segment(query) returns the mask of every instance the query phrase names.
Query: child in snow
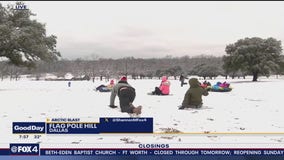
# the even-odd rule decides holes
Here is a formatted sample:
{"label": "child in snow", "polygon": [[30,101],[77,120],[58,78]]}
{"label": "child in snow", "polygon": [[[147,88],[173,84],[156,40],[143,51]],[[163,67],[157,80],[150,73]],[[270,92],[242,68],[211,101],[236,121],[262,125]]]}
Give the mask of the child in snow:
{"label": "child in snow", "polygon": [[114,85],[114,80],[111,80],[109,85],[107,87],[111,89],[113,88],[115,84]]}
{"label": "child in snow", "polygon": [[209,88],[210,86],[211,88],[211,83],[206,81],[206,79],[200,86],[205,89]]}
{"label": "child in snow", "polygon": [[121,112],[134,113],[138,115],[142,113],[141,112],[142,107],[140,106],[136,107],[132,104],[135,98],[136,94],[135,90],[132,86],[128,84],[127,79],[127,77],[123,76],[113,88],[111,93],[110,100],[110,105],[108,105],[112,108],[116,108],[118,107],[114,105],[114,103],[116,95],[119,97]]}
{"label": "child in snow", "polygon": [[162,79],[162,81],[159,87],[155,87],[155,91],[152,92],[153,95],[169,95],[170,91],[170,81],[168,81],[167,76],[163,76]]}
{"label": "child in snow", "polygon": [[187,91],[184,97],[181,107],[179,107],[179,109],[190,108],[201,108],[203,104],[202,101],[202,95],[205,96],[209,95],[208,94],[208,91],[200,86],[200,84],[196,78],[191,78],[189,81],[190,88]]}
{"label": "child in snow", "polygon": [[110,84],[106,85],[101,85],[96,88],[96,91],[105,92],[110,92],[114,86],[115,84],[114,85],[114,80],[112,80],[111,79]]}

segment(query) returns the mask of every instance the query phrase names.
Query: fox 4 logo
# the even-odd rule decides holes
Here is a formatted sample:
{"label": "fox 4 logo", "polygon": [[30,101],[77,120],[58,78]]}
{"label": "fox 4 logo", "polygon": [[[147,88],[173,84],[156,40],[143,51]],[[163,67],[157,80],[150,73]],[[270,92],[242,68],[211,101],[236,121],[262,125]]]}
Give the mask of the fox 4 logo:
{"label": "fox 4 logo", "polygon": [[13,155],[39,155],[39,144],[10,144],[10,154]]}

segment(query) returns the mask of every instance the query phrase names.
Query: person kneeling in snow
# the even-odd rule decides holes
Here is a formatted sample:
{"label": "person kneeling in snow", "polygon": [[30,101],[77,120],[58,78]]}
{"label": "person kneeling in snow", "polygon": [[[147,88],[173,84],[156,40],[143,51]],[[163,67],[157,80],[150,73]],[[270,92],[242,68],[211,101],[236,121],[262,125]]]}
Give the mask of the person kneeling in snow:
{"label": "person kneeling in snow", "polygon": [[202,95],[206,96],[208,95],[208,91],[200,86],[200,84],[196,78],[191,78],[189,81],[190,88],[187,91],[184,97],[182,104],[179,108],[179,109],[192,108],[201,108],[203,104],[202,101]]}
{"label": "person kneeling in snow", "polygon": [[139,114],[141,114],[141,111],[142,107],[140,106],[136,107],[132,104],[135,98],[136,94],[135,90],[132,86],[128,84],[127,79],[127,77],[123,76],[117,84],[113,87],[110,98],[110,103],[109,107],[113,108],[117,108],[118,107],[114,105],[114,103],[116,95],[119,97],[121,112],[134,113],[138,115]]}
{"label": "person kneeling in snow", "polygon": [[155,87],[155,91],[152,92],[153,95],[169,95],[170,91],[170,81],[168,81],[167,76],[163,76],[162,79],[162,81],[159,87]]}

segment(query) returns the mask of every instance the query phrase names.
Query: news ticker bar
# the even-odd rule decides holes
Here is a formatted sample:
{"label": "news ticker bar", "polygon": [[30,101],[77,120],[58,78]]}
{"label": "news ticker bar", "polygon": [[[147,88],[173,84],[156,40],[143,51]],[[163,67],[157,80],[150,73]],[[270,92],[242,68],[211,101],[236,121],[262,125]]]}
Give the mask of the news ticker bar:
{"label": "news ticker bar", "polygon": [[90,122],[70,121],[52,122],[54,121],[46,122],[13,122],[12,127],[13,128],[12,132],[15,134],[88,134],[111,133],[153,133],[153,118],[128,118],[104,117],[99,119],[99,122]]}
{"label": "news ticker bar", "polygon": [[127,148],[120,149],[100,148],[53,148],[55,149],[49,148],[40,148],[39,144],[31,144],[11,143],[9,149],[0,149],[0,155],[15,155],[20,156],[18,155],[31,156],[131,156],[156,156],[154,155],[161,156],[284,156],[284,148],[272,149],[266,149],[262,148],[258,149],[237,148],[231,149],[225,149],[221,148],[217,149],[201,148],[203,149],[197,148],[172,148],[174,149],[168,148],[139,148],[135,149]]}

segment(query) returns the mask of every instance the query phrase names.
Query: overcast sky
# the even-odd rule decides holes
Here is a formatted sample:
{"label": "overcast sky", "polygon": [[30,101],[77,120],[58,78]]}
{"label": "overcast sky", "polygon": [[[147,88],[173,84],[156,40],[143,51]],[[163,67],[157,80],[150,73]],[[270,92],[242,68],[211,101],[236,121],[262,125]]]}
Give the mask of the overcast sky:
{"label": "overcast sky", "polygon": [[[210,55],[221,56],[225,54],[225,46],[245,37],[259,37],[264,38],[273,37],[283,42],[284,38],[284,2],[278,1],[271,2],[267,1],[238,2],[222,1],[209,2],[187,1],[158,1],[154,2],[148,1],[109,1],[105,2],[91,1],[28,1],[25,2],[30,10],[37,15],[33,18],[46,25],[48,35],[52,34],[57,36],[57,48],[61,53],[63,58],[71,59],[78,58],[92,58],[96,57],[111,58],[119,58],[127,56],[131,56],[139,58],[162,57],[167,55],[178,56]],[[4,5],[8,2],[0,2]],[[11,1],[7,3],[15,3]]]}

